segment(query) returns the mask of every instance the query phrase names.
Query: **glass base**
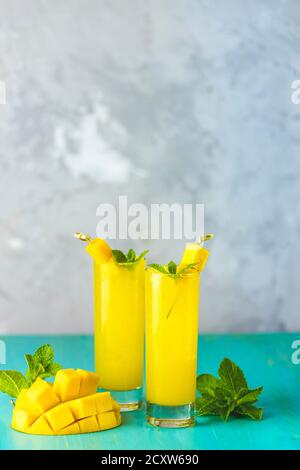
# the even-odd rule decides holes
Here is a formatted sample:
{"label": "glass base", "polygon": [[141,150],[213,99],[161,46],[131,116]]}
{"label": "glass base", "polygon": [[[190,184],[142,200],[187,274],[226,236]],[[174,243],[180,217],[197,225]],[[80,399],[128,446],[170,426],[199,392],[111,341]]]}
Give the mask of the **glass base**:
{"label": "glass base", "polygon": [[189,404],[180,406],[164,406],[148,402],[147,403],[147,422],[154,426],[160,427],[171,428],[176,428],[189,427],[195,425],[194,408],[194,403]]}
{"label": "glass base", "polygon": [[[137,388],[137,389],[125,391],[120,391],[108,390],[111,394],[112,398],[118,402],[120,406],[122,412],[133,411],[141,409],[143,404],[142,397],[142,388]],[[105,391],[102,388],[101,391]]]}

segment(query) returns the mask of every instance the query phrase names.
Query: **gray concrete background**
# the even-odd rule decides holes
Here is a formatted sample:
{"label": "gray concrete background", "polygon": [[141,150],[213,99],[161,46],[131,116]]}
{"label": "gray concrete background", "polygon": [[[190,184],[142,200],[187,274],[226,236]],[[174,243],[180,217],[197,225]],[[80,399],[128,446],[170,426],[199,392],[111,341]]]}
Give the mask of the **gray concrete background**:
{"label": "gray concrete background", "polygon": [[[202,280],[200,329],[207,331],[264,331],[300,329],[299,305],[300,251],[299,195],[300,107],[291,103],[291,82],[300,78],[300,4],[298,0],[274,1],[209,0],[63,0],[0,0],[0,79],[6,83],[7,103],[0,106],[0,333],[55,332],[87,332],[93,329],[91,263],[81,246],[71,236],[78,228],[94,234],[97,221],[95,211],[100,202],[116,202],[119,195],[127,195],[130,202],[205,203],[206,230],[216,232],[210,261]],[[150,262],[180,258],[183,242],[138,241],[135,245],[139,250],[149,245],[151,251]],[[133,243],[121,242],[127,248]]]}

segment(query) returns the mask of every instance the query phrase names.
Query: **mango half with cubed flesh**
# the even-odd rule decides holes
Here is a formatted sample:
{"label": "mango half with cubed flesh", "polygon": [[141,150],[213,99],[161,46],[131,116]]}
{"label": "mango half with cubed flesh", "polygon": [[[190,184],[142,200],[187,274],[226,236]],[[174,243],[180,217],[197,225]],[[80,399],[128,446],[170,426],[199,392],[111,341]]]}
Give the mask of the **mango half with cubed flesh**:
{"label": "mango half with cubed flesh", "polygon": [[120,425],[121,421],[120,407],[111,397],[109,392],[97,392],[99,380],[95,373],[79,369],[62,369],[56,375],[53,385],[46,381],[39,378],[27,389],[22,389],[16,401],[13,413],[11,425],[13,429],[24,433],[46,435],[62,435],[94,432],[109,429]]}
{"label": "mango half with cubed flesh", "polygon": [[206,264],[208,258],[210,254],[209,250],[203,247],[198,243],[187,243],[180,264],[179,269],[183,268],[190,264],[194,264],[193,268],[200,272],[202,272]]}

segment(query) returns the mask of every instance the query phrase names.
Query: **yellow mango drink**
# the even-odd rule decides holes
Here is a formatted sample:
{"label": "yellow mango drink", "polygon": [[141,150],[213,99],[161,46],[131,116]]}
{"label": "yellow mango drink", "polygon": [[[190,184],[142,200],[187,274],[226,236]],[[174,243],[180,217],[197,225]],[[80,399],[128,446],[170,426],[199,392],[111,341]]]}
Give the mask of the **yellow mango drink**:
{"label": "yellow mango drink", "polygon": [[164,427],[186,427],[194,424],[194,406],[196,393],[198,323],[199,287],[200,273],[203,269],[209,254],[209,252],[198,243],[187,244],[183,257],[179,266],[172,261],[166,266],[150,265],[146,272],[145,286],[146,290],[146,381],[147,421],[152,425]]}
{"label": "yellow mango drink", "polygon": [[144,290],[145,268],[146,263],[143,252],[138,258],[131,249],[126,256],[118,250],[112,250],[104,240],[100,239],[90,240],[85,250],[93,257],[94,263],[94,320],[95,332],[94,336],[95,354],[95,367],[101,389],[110,391],[112,396],[120,405],[122,411],[128,411],[140,408],[142,392],[144,356]]}

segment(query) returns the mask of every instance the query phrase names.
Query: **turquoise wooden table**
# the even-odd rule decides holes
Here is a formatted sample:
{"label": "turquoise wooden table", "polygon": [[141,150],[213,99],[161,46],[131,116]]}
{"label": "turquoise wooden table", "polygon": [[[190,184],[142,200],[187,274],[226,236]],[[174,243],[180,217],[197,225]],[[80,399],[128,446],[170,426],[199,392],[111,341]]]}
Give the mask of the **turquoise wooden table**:
{"label": "turquoise wooden table", "polygon": [[[199,418],[195,427],[175,430],[154,428],[145,423],[145,410],[122,414],[123,425],[113,430],[93,434],[69,436],[32,436],[21,434],[10,429],[11,409],[8,397],[0,395],[0,449],[152,449],[184,449],[189,450],[198,449],[300,449],[300,365],[293,365],[291,358],[292,352],[291,345],[293,341],[300,338],[300,334],[226,335],[207,335],[199,337],[199,373],[207,372],[216,373],[218,365],[224,357],[229,357],[240,365],[244,370],[250,386],[254,387],[264,385],[264,392],[259,403],[265,408],[264,419],[260,422],[232,418],[226,423],[214,418]],[[65,367],[93,369],[93,338],[89,336],[41,336],[27,337],[0,337],[6,344],[6,365],[0,368],[24,370],[23,354],[31,352],[45,342],[51,343],[56,351],[56,359]]]}

